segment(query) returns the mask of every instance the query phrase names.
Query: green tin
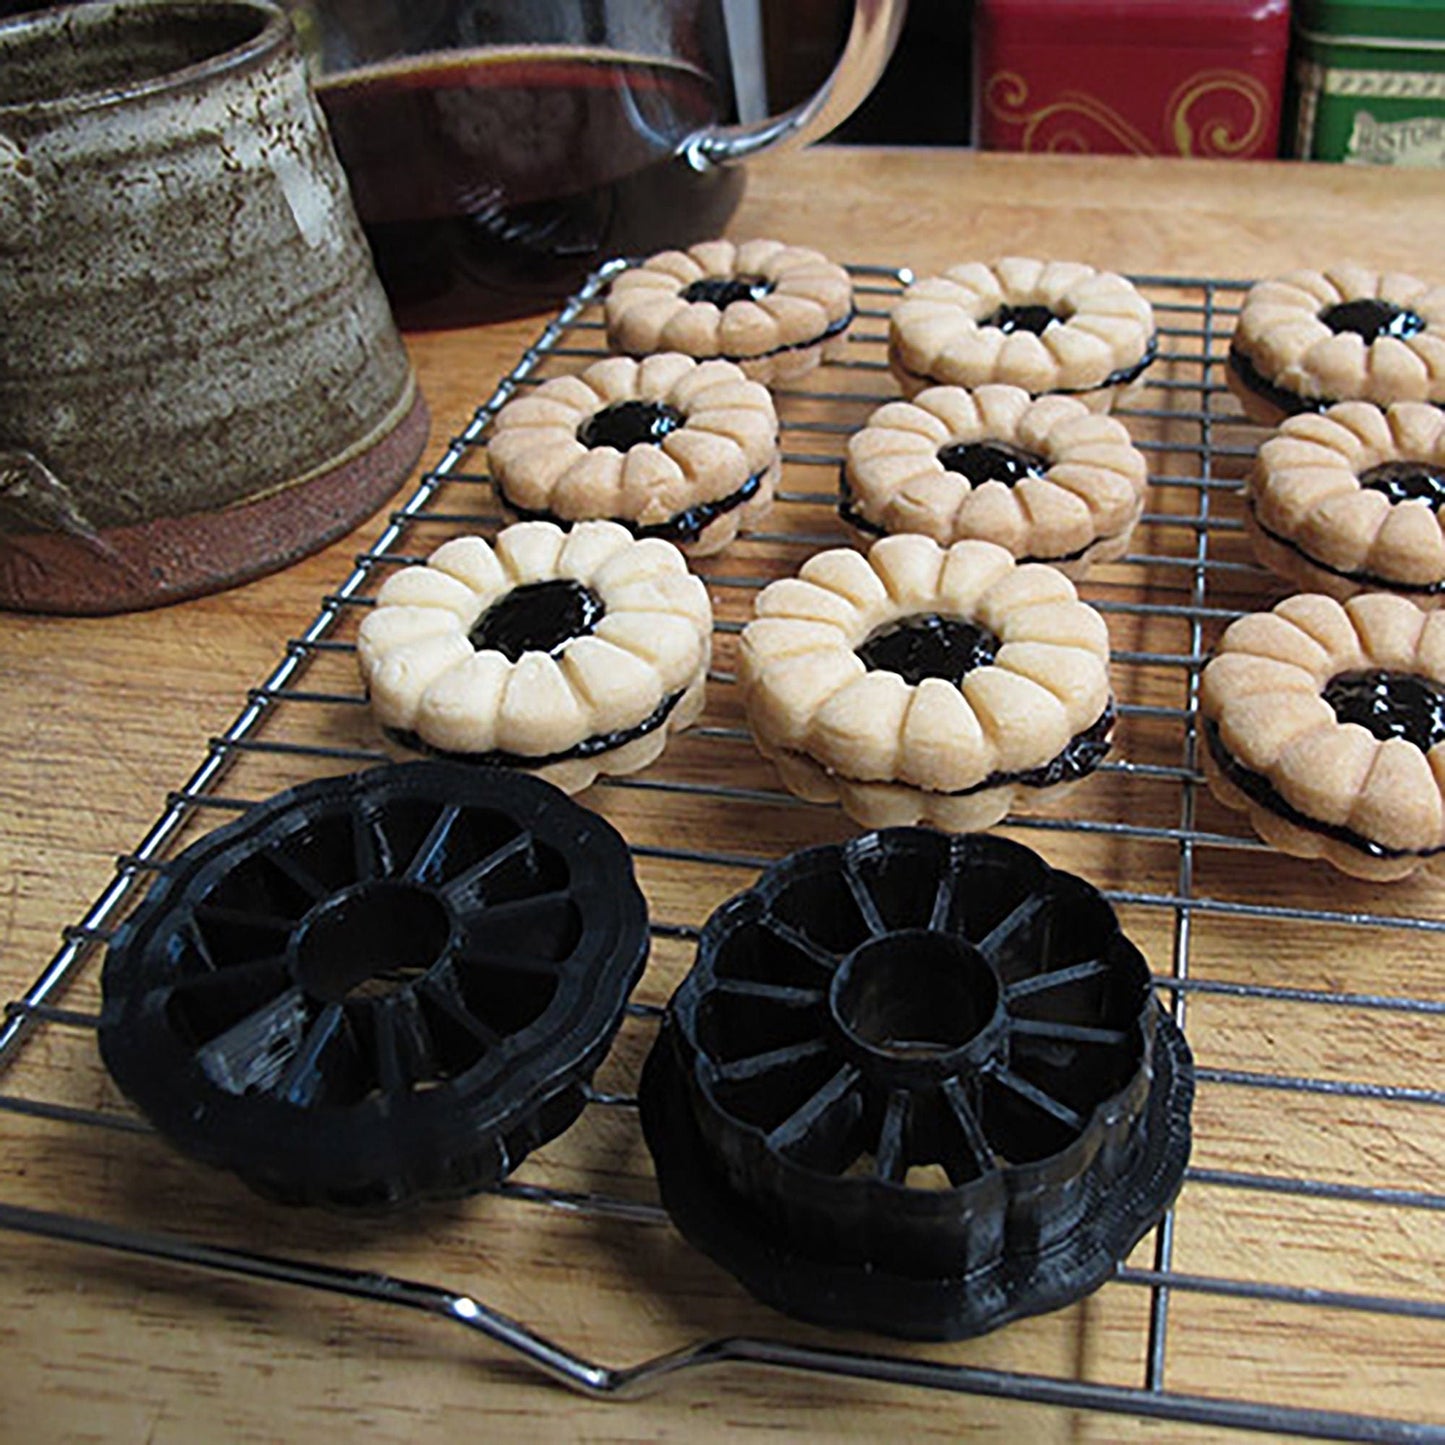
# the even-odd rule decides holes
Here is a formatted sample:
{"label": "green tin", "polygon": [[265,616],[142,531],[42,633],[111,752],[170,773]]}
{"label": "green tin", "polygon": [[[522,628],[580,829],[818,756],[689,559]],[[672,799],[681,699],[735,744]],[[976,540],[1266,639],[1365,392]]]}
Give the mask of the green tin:
{"label": "green tin", "polygon": [[1383,5],[1361,3],[1357,0],[1297,0],[1295,11],[1293,154],[1302,158],[1379,165],[1445,168],[1445,0],[1395,0]]}

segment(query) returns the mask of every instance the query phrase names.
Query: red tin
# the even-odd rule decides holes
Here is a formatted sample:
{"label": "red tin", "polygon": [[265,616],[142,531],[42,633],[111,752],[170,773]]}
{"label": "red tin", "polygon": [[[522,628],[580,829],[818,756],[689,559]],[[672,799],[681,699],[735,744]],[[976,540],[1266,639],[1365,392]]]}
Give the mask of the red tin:
{"label": "red tin", "polygon": [[983,149],[999,150],[1258,158],[1278,155],[1281,101],[1289,39],[1289,0],[977,0],[974,26],[975,140]]}

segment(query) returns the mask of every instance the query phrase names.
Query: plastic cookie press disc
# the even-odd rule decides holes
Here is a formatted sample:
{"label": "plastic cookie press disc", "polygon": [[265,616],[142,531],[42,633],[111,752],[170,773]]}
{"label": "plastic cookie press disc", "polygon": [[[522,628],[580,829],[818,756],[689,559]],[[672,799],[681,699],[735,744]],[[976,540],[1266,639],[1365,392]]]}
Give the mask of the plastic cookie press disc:
{"label": "plastic cookie press disc", "polygon": [[178,855],[118,933],[105,960],[100,1048],[118,1085],[174,1144],[203,1160],[233,1170],[260,1192],[283,1201],[370,1209],[469,1192],[493,1182],[577,1118],[587,1082],[607,1051],[646,959],[648,918],[626,845],[612,827],[544,782],[508,771],[419,762],[310,783],[276,795]]}
{"label": "plastic cookie press disc", "polygon": [[702,933],[696,965],[675,994],[641,1080],[642,1121],[668,1211],[683,1234],[765,1302],[807,1321],[923,1339],[962,1338],[1071,1301],[1096,1288],[1161,1216],[1179,1188],[1189,1150],[1194,1068],[1183,1037],[1155,999],[1148,967],[1097,890],[1006,839],[897,828],[788,856],[712,915]]}

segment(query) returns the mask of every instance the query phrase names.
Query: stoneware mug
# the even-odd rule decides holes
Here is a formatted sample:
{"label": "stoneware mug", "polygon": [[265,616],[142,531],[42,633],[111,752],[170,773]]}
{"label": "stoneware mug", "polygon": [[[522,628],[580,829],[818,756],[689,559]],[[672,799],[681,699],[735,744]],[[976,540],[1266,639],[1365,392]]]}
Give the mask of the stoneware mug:
{"label": "stoneware mug", "polygon": [[267,0],[155,0],[55,8],[0,24],[0,607],[99,613],[151,606],[218,589],[280,567],[350,529],[398,488],[425,442],[426,414],[305,74],[288,18]]}

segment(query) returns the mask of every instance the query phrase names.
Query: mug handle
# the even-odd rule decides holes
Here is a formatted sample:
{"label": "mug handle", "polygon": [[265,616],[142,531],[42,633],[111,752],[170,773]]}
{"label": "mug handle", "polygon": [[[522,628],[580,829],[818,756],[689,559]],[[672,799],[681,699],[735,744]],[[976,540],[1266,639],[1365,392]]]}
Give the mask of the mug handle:
{"label": "mug handle", "polygon": [[718,166],[743,161],[767,149],[793,149],[826,135],[851,115],[872,90],[891,58],[907,11],[907,0],[855,0],[850,32],[842,54],[832,73],[815,94],[784,114],[747,125],[715,126],[701,129],[686,140],[679,152],[694,170],[705,173]]}

